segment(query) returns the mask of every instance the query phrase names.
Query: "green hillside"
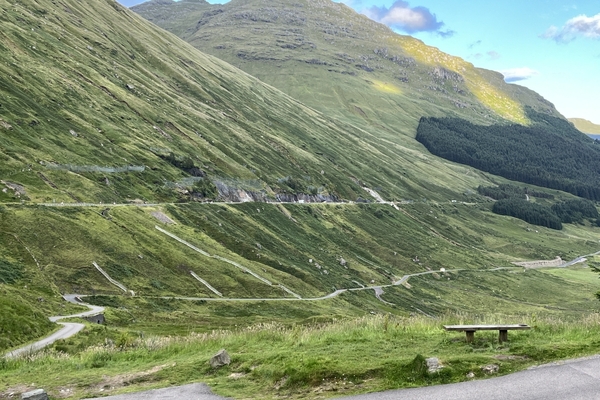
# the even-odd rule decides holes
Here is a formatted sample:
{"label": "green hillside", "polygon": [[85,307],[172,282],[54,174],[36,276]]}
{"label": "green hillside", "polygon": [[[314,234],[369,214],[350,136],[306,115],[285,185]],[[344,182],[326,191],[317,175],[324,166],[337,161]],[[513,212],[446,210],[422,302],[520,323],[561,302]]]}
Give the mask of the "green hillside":
{"label": "green hillside", "polygon": [[178,35],[202,51],[216,56],[274,86],[306,104],[330,115],[377,133],[379,137],[411,147],[416,145],[404,136],[413,137],[419,120],[423,116],[452,116],[480,123],[507,122],[527,122],[524,106],[558,116],[552,104],[526,88],[504,83],[502,76],[495,72],[479,69],[459,58],[446,54],[411,37],[396,34],[383,25],[374,22],[343,4],[330,1],[286,0],[263,1],[257,0],[232,0],[223,5],[211,5],[203,1],[185,1],[174,2],[154,0],[131,8],[152,22]]}
{"label": "green hillside", "polygon": [[580,118],[569,118],[569,121],[574,124],[576,128],[582,132],[589,134],[600,134],[600,125],[595,124],[588,120]]}
{"label": "green hillside", "polygon": [[[0,77],[0,132],[2,136],[0,175],[6,189],[0,196],[1,201],[28,200],[39,202],[101,202],[186,200],[214,195],[218,186],[223,199],[237,199],[239,189],[256,198],[274,198],[279,193],[300,193],[354,199],[365,194],[357,182],[365,181],[374,186],[381,186],[389,196],[406,196],[410,185],[396,186],[405,176],[394,149],[375,139],[369,133],[319,114],[287,96],[215,58],[203,55],[173,36],[167,35],[112,1],[58,6],[50,2],[3,2]],[[471,185],[468,178],[461,180],[461,186]],[[389,166],[384,169],[378,166],[380,160]],[[427,165],[434,175],[437,168]]]}

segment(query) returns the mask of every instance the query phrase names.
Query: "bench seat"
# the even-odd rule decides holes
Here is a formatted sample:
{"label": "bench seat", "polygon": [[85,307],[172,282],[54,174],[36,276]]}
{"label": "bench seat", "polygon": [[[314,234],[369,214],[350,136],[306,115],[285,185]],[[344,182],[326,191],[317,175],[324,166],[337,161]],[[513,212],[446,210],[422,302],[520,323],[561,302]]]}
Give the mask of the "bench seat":
{"label": "bench seat", "polygon": [[513,324],[511,325],[443,325],[444,329],[448,331],[464,331],[466,334],[466,342],[471,343],[474,339],[474,335],[475,331],[486,330],[499,330],[499,342],[502,343],[507,341],[508,330],[526,330],[530,329],[530,326],[523,324]]}

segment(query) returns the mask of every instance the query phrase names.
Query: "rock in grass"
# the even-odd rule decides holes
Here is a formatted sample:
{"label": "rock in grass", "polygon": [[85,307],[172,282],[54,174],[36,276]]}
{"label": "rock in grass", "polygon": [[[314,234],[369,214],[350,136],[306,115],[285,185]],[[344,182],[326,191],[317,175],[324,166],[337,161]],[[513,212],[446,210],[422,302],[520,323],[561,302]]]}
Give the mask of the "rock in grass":
{"label": "rock in grass", "polygon": [[211,367],[216,368],[217,368],[221,367],[225,365],[229,365],[231,361],[230,357],[226,351],[225,349],[222,349],[210,359],[210,363]]}
{"label": "rock in grass", "polygon": [[484,373],[491,374],[497,373],[499,370],[499,366],[495,364],[491,364],[481,367],[481,369]]}
{"label": "rock in grass", "polygon": [[441,364],[438,358],[433,357],[431,358],[427,358],[426,360],[427,368],[429,373],[434,373],[444,368]]}
{"label": "rock in grass", "polygon": [[21,395],[21,399],[26,400],[48,400],[48,396],[45,391],[44,389],[38,389],[28,392],[24,393]]}

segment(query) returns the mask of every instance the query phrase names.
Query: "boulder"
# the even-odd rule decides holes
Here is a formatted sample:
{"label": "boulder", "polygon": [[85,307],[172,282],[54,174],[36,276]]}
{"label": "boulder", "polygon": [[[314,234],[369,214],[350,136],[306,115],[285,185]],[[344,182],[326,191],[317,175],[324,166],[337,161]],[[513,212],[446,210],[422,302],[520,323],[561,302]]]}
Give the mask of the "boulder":
{"label": "boulder", "polygon": [[210,359],[210,363],[211,367],[216,368],[217,368],[221,367],[225,365],[229,365],[231,362],[230,356],[228,354],[225,349],[222,349]]}
{"label": "boulder", "polygon": [[48,396],[45,391],[44,389],[38,389],[36,390],[30,391],[22,394],[21,397],[22,400],[48,400]]}

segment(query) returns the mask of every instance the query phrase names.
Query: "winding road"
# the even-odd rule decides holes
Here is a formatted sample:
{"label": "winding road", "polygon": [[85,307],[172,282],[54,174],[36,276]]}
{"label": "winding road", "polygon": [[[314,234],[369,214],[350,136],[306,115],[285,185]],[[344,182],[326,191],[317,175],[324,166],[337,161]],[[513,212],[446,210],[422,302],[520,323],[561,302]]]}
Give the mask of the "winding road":
{"label": "winding road", "polygon": [[[334,298],[346,292],[373,290],[376,298],[387,305],[394,306],[394,304],[386,301],[380,297],[384,294],[383,289],[400,285],[406,282],[412,277],[437,273],[441,272],[432,270],[418,273],[404,275],[398,280],[388,285],[366,286],[354,288],[339,289],[327,295],[321,297],[303,298],[293,292],[289,291],[294,297],[276,298],[225,298],[221,297],[217,298],[200,297],[178,296],[164,296],[159,298],[166,299],[170,299],[194,301],[226,302],[281,301],[320,301]],[[62,296],[67,301],[75,304],[87,306],[91,310],[84,312],[66,316],[58,316],[48,317],[51,321],[63,325],[63,328],[49,336],[29,345],[14,350],[5,354],[5,358],[14,358],[43,348],[53,343],[58,340],[68,338],[74,335],[83,329],[85,325],[78,323],[57,322],[63,319],[91,316],[104,312],[104,307],[94,306],[85,303],[80,299],[88,295],[72,294]],[[584,258],[600,254],[600,250],[598,252],[578,257],[573,260],[556,267],[547,267],[550,268],[564,268],[577,263],[582,262]],[[490,272],[505,269],[520,268],[518,267],[498,267],[498,268],[479,270],[468,270],[476,272]],[[457,272],[463,271],[467,269],[446,270],[444,273]],[[214,257],[199,249],[195,250],[205,254],[210,257]],[[169,235],[183,242],[183,240],[169,233]],[[239,267],[245,270],[248,269],[238,264]],[[187,246],[193,247],[194,246],[186,242]],[[426,315],[424,312],[415,308],[417,310]],[[260,280],[266,280],[260,276]],[[598,397],[600,400],[600,392]],[[271,282],[268,283],[273,286]]]}
{"label": "winding road", "polygon": [[88,311],[66,316],[55,316],[49,317],[50,321],[55,322],[63,326],[64,327],[49,336],[30,344],[14,350],[5,354],[4,358],[13,358],[34,352],[52,344],[58,340],[66,339],[78,333],[86,326],[82,323],[58,322],[63,319],[72,318],[91,316],[104,312],[104,308],[83,303],[79,300],[81,295],[73,294],[69,295],[64,295],[63,298],[67,301],[75,304],[87,306],[90,310]]}

